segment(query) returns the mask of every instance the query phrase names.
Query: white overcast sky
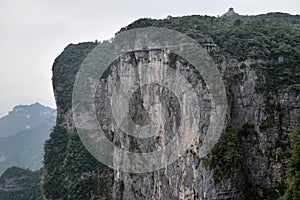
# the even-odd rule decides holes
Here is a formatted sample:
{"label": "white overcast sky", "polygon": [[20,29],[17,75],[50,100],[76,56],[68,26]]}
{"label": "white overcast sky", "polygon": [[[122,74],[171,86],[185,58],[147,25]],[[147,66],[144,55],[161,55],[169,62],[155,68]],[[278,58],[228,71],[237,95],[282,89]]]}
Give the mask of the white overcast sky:
{"label": "white overcast sky", "polygon": [[294,14],[300,14],[300,5],[299,0],[150,0],[48,0],[0,0],[0,54],[1,58],[0,73],[0,116],[5,115],[14,106],[20,104],[30,104],[35,102],[39,102],[54,108],[55,106],[51,82],[52,73],[51,69],[54,59],[63,51],[64,47],[70,43],[77,43],[86,41],[103,40],[113,37],[114,33],[135,20],[143,17],[160,18],[164,18],[169,15],[176,16],[180,16],[196,14],[203,15],[221,15],[228,10],[229,7],[234,7],[239,14],[247,14],[252,15],[278,11]]}

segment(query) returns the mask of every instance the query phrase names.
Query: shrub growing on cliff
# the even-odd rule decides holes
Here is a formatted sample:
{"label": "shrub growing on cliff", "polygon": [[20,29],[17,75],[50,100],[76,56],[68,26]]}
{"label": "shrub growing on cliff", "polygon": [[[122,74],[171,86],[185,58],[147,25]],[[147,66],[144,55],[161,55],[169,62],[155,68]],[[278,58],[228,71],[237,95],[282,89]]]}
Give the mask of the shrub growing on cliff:
{"label": "shrub growing on cliff", "polygon": [[214,169],[214,174],[213,176],[215,181],[219,181],[225,178],[228,178],[235,171],[240,168],[242,162],[242,158],[243,158],[240,152],[240,147],[237,135],[235,132],[235,127],[231,124],[229,124],[226,129],[224,134],[220,137],[219,142],[215,145],[207,159],[204,162],[209,165],[210,169]]}
{"label": "shrub growing on cliff", "polygon": [[291,158],[288,161],[288,176],[287,185],[288,187],[283,198],[281,199],[286,200],[299,200],[300,198],[300,128],[298,128],[291,134],[291,138],[293,143],[293,148],[291,152],[292,154]]}

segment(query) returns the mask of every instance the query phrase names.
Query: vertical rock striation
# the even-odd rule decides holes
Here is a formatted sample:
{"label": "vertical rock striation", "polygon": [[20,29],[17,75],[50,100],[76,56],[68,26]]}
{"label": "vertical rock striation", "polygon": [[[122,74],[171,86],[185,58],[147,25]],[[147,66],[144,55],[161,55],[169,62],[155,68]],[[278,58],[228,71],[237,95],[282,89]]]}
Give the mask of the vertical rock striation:
{"label": "vertical rock striation", "polygon": [[[193,139],[191,144],[177,161],[162,169],[147,173],[126,173],[108,168],[92,157],[82,144],[76,131],[72,117],[72,109],[71,105],[72,89],[77,70],[85,57],[97,44],[93,43],[83,43],[76,45],[69,45],[56,60],[53,66],[53,85],[57,106],[57,124],[45,146],[45,162],[43,188],[44,199],[221,199],[276,199],[283,193],[286,174],[286,159],[289,155],[290,143],[287,136],[300,124],[300,92],[287,86],[276,90],[261,90],[262,86],[268,82],[268,74],[262,73],[261,69],[252,63],[239,61],[227,55],[224,59],[215,59],[218,64],[226,85],[229,110],[227,116],[227,126],[219,140],[210,153],[204,158],[199,157],[199,153],[203,137],[207,132],[210,118],[211,100],[210,94],[203,77],[181,57],[172,55],[166,49],[146,50],[127,53],[117,59],[102,76],[97,89],[96,98],[97,118],[107,137],[117,146],[125,150],[133,152],[149,152],[162,148],[180,133],[184,134],[188,129],[184,129],[182,125],[196,119],[197,123],[194,130],[199,131],[199,137]],[[181,74],[188,83],[192,85],[196,92],[197,98],[197,105],[181,105],[180,100],[184,95],[178,97],[169,89],[156,84],[141,85],[131,95],[128,103],[129,113],[134,122],[142,126],[148,123],[151,118],[157,125],[157,129],[152,137],[143,139],[131,136],[121,131],[117,127],[112,113],[123,108],[121,106],[111,107],[112,95],[117,82],[123,86],[118,88],[119,92],[124,92],[122,87],[130,87],[135,83],[141,83],[153,80],[153,74],[147,72],[147,67],[151,66],[155,77],[165,77],[167,73],[167,68],[172,68],[176,73]],[[186,107],[186,113],[196,110],[197,115],[186,119],[182,117],[181,106]],[[184,91],[184,87],[178,84],[178,90]],[[119,161],[123,158],[116,157],[115,161]]]}

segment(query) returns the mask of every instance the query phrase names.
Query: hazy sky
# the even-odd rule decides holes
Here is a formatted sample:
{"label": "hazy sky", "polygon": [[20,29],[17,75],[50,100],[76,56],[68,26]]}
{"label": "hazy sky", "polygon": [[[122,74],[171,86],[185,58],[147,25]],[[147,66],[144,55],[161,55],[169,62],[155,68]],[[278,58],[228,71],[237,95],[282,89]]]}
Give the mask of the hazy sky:
{"label": "hazy sky", "polygon": [[51,70],[54,59],[63,51],[64,47],[70,43],[77,43],[85,41],[103,40],[113,37],[115,32],[137,19],[143,17],[160,18],[164,18],[169,15],[176,16],[180,16],[196,14],[205,15],[221,15],[227,11],[229,7],[234,7],[236,11],[241,14],[258,14],[277,11],[298,14],[300,13],[300,5],[299,0],[152,0],[150,1],[140,0],[48,0],[0,0],[0,53],[1,57],[0,74],[0,116],[6,114],[14,105],[21,104],[27,104],[38,102],[55,108],[55,104],[51,82],[52,72]]}

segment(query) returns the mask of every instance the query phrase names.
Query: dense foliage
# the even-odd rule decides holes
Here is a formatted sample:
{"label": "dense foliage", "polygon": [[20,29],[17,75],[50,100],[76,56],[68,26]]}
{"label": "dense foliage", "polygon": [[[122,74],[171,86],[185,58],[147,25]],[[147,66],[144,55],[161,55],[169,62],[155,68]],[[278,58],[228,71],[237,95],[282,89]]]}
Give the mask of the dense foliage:
{"label": "dense foliage", "polygon": [[46,177],[43,182],[43,192],[46,197],[59,198],[65,196],[66,194],[65,192],[63,179],[64,179],[61,169],[63,162],[64,158],[66,155],[66,151],[68,139],[68,135],[65,129],[57,126],[56,125],[50,135],[50,139],[45,143],[44,163],[45,163],[44,169],[44,173]]}
{"label": "dense foliage", "polygon": [[288,25],[292,27],[299,28],[300,28],[300,15],[291,15],[286,13],[274,12],[272,13],[264,14],[253,16],[241,16],[243,15],[235,16],[235,17],[246,21],[249,20],[261,20],[267,23],[278,24]]}
{"label": "dense foliage", "polygon": [[225,60],[221,57],[234,58],[241,62],[252,61],[251,66],[257,68],[260,73],[263,77],[267,77],[267,80],[260,85],[260,91],[266,91],[275,90],[288,87],[292,89],[300,90],[299,82],[300,78],[300,48],[300,29],[293,28],[293,24],[300,24],[300,16],[292,16],[287,14],[277,13],[271,13],[266,15],[253,16],[225,17],[217,17],[200,16],[170,17],[161,20],[147,19],[142,19],[138,20],[124,28],[121,31],[137,28],[154,26],[155,27],[162,27],[172,29],[184,33],[194,39],[202,45],[205,46],[206,43],[213,43],[217,44],[217,48],[210,52],[217,64],[221,64]]}
{"label": "dense foliage", "polygon": [[240,149],[240,145],[239,140],[234,127],[232,124],[229,124],[225,131],[225,133],[220,137],[219,141],[213,148],[210,154],[206,160],[205,159],[205,163],[210,167],[210,169],[214,170],[214,180],[217,182],[224,179],[224,178],[228,178],[238,170],[241,170],[243,157],[242,157]]}
{"label": "dense foliage", "polygon": [[73,43],[69,45],[65,48],[63,53],[55,59],[53,70],[53,79],[52,77],[54,91],[56,91],[56,104],[59,105],[62,111],[66,111],[71,108],[71,104],[73,85],[75,81],[75,77],[79,67],[87,55],[93,48],[97,46],[97,43],[89,42],[87,43],[83,43],[74,45]]}
{"label": "dense foliage", "polygon": [[[111,184],[111,180],[106,180],[105,176],[109,176],[110,170],[94,158],[87,150],[82,143],[77,133],[75,132],[69,133],[63,128],[56,126],[51,134],[51,139],[46,142],[45,147],[45,157],[44,159],[46,164],[44,170],[46,176],[43,182],[43,193],[47,198],[78,199],[97,199],[101,196],[108,196],[111,194],[103,194]],[[71,182],[71,186],[67,184]]]}
{"label": "dense foliage", "polygon": [[[7,200],[36,200],[40,198],[41,198],[41,193],[40,184],[42,177],[42,170],[35,171],[33,172],[27,169],[23,169],[15,167],[10,167],[12,168],[7,169],[0,178],[0,199]],[[9,182],[9,186],[5,185]]]}
{"label": "dense foliage", "polygon": [[63,125],[64,116],[59,113],[61,112],[65,113],[71,109],[72,92],[76,74],[82,62],[88,54],[98,43],[89,42],[75,45],[72,44],[65,48],[64,52],[55,60],[53,67],[53,85],[55,92],[57,106],[59,107],[57,118],[57,124],[54,128],[50,136],[50,138],[45,144],[45,150],[44,161],[45,165],[44,170],[45,177],[42,185],[43,193],[46,198],[57,199],[99,199],[104,196],[109,198],[111,193],[106,191],[111,185],[111,179],[106,180],[106,176],[110,177],[111,170],[95,159],[87,150],[82,143],[76,131],[77,130],[67,130]]}
{"label": "dense foliage", "polygon": [[286,191],[283,199],[286,200],[299,200],[300,198],[300,128],[297,128],[290,136],[293,144],[293,148],[291,152],[292,156],[291,157],[288,161],[288,176],[287,185],[288,187]]}

